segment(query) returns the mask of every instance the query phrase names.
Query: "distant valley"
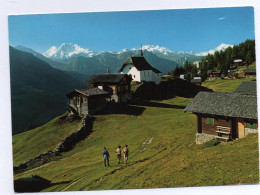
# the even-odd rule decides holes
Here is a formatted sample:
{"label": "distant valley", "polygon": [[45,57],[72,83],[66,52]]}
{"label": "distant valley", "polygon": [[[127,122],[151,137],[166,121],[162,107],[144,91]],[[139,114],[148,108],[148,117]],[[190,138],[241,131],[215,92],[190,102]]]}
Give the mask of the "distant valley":
{"label": "distant valley", "polygon": [[29,53],[18,50],[10,46],[10,61],[11,83],[11,95],[12,117],[12,124],[13,134],[16,134],[32,128],[43,124],[66,111],[66,104],[67,100],[64,94],[75,88],[85,88],[87,87],[86,83],[82,82],[80,78],[78,79],[72,78],[80,75],[79,73],[65,72],[54,68],[44,61]]}
{"label": "distant valley", "polygon": [[[69,44],[65,43],[57,47],[53,46],[47,51],[42,54],[30,48],[23,46],[10,47],[11,92],[12,94],[11,100],[12,106],[12,118],[13,134],[19,133],[43,124],[66,111],[66,99],[65,94],[75,88],[87,88],[86,80],[93,74],[102,73],[106,73],[108,69],[110,73],[117,73],[128,57],[140,55],[140,49],[124,49],[118,52],[97,52],[90,49],[86,49],[82,48],[76,44]],[[183,66],[186,60],[192,62],[201,60],[202,56],[198,56],[192,52],[172,51],[164,47],[149,45],[144,45],[143,50],[144,56],[151,65],[162,72],[163,76],[178,66]]]}

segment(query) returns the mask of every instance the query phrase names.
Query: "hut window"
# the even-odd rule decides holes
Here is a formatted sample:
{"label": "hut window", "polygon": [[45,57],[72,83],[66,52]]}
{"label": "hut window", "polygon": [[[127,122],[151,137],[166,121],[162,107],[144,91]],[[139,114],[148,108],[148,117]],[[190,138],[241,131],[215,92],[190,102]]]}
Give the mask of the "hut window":
{"label": "hut window", "polygon": [[214,118],[206,118],[206,124],[209,124],[213,125],[214,123]]}
{"label": "hut window", "polygon": [[256,123],[246,123],[246,127],[249,128],[256,129]]}

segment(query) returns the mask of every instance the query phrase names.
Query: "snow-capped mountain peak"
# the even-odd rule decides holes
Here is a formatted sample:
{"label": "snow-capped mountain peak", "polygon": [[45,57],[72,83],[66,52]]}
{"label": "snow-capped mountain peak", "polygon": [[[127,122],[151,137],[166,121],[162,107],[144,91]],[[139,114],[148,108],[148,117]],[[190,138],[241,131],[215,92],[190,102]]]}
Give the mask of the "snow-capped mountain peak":
{"label": "snow-capped mountain peak", "polygon": [[91,57],[97,54],[95,53],[97,52],[93,52],[95,51],[89,49],[85,49],[76,44],[68,43],[62,43],[59,47],[53,46],[47,50],[47,51],[43,53],[43,55],[49,58],[51,58],[59,60],[67,59],[73,56],[78,55],[84,56],[87,57]]}
{"label": "snow-capped mountain peak", "polygon": [[153,45],[145,45],[141,47],[143,48],[141,49],[156,53],[161,53],[165,55],[170,54],[168,53],[172,53],[174,52],[169,49],[165,47],[156,45],[155,46]]}
{"label": "snow-capped mountain peak", "polygon": [[201,52],[195,55],[198,56],[205,56],[209,54],[213,54],[217,51],[222,51],[220,50],[224,51],[224,50],[229,47],[233,47],[233,45],[225,44],[223,43],[221,44],[217,47],[216,48],[205,52]]}

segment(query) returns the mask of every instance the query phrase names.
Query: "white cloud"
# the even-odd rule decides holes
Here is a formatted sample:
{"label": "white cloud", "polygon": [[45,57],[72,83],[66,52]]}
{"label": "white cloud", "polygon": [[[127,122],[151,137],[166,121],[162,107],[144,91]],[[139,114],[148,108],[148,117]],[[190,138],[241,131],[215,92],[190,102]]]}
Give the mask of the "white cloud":
{"label": "white cloud", "polygon": [[216,20],[223,20],[227,18],[225,17],[221,17]]}

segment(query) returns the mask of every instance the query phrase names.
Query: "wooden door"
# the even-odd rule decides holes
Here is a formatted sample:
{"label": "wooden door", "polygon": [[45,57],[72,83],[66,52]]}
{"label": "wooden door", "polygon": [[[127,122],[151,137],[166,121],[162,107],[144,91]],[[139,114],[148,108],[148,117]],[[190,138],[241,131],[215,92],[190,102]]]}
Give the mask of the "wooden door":
{"label": "wooden door", "polygon": [[245,127],[244,129],[243,121],[238,120],[238,137],[241,138],[245,137]]}

